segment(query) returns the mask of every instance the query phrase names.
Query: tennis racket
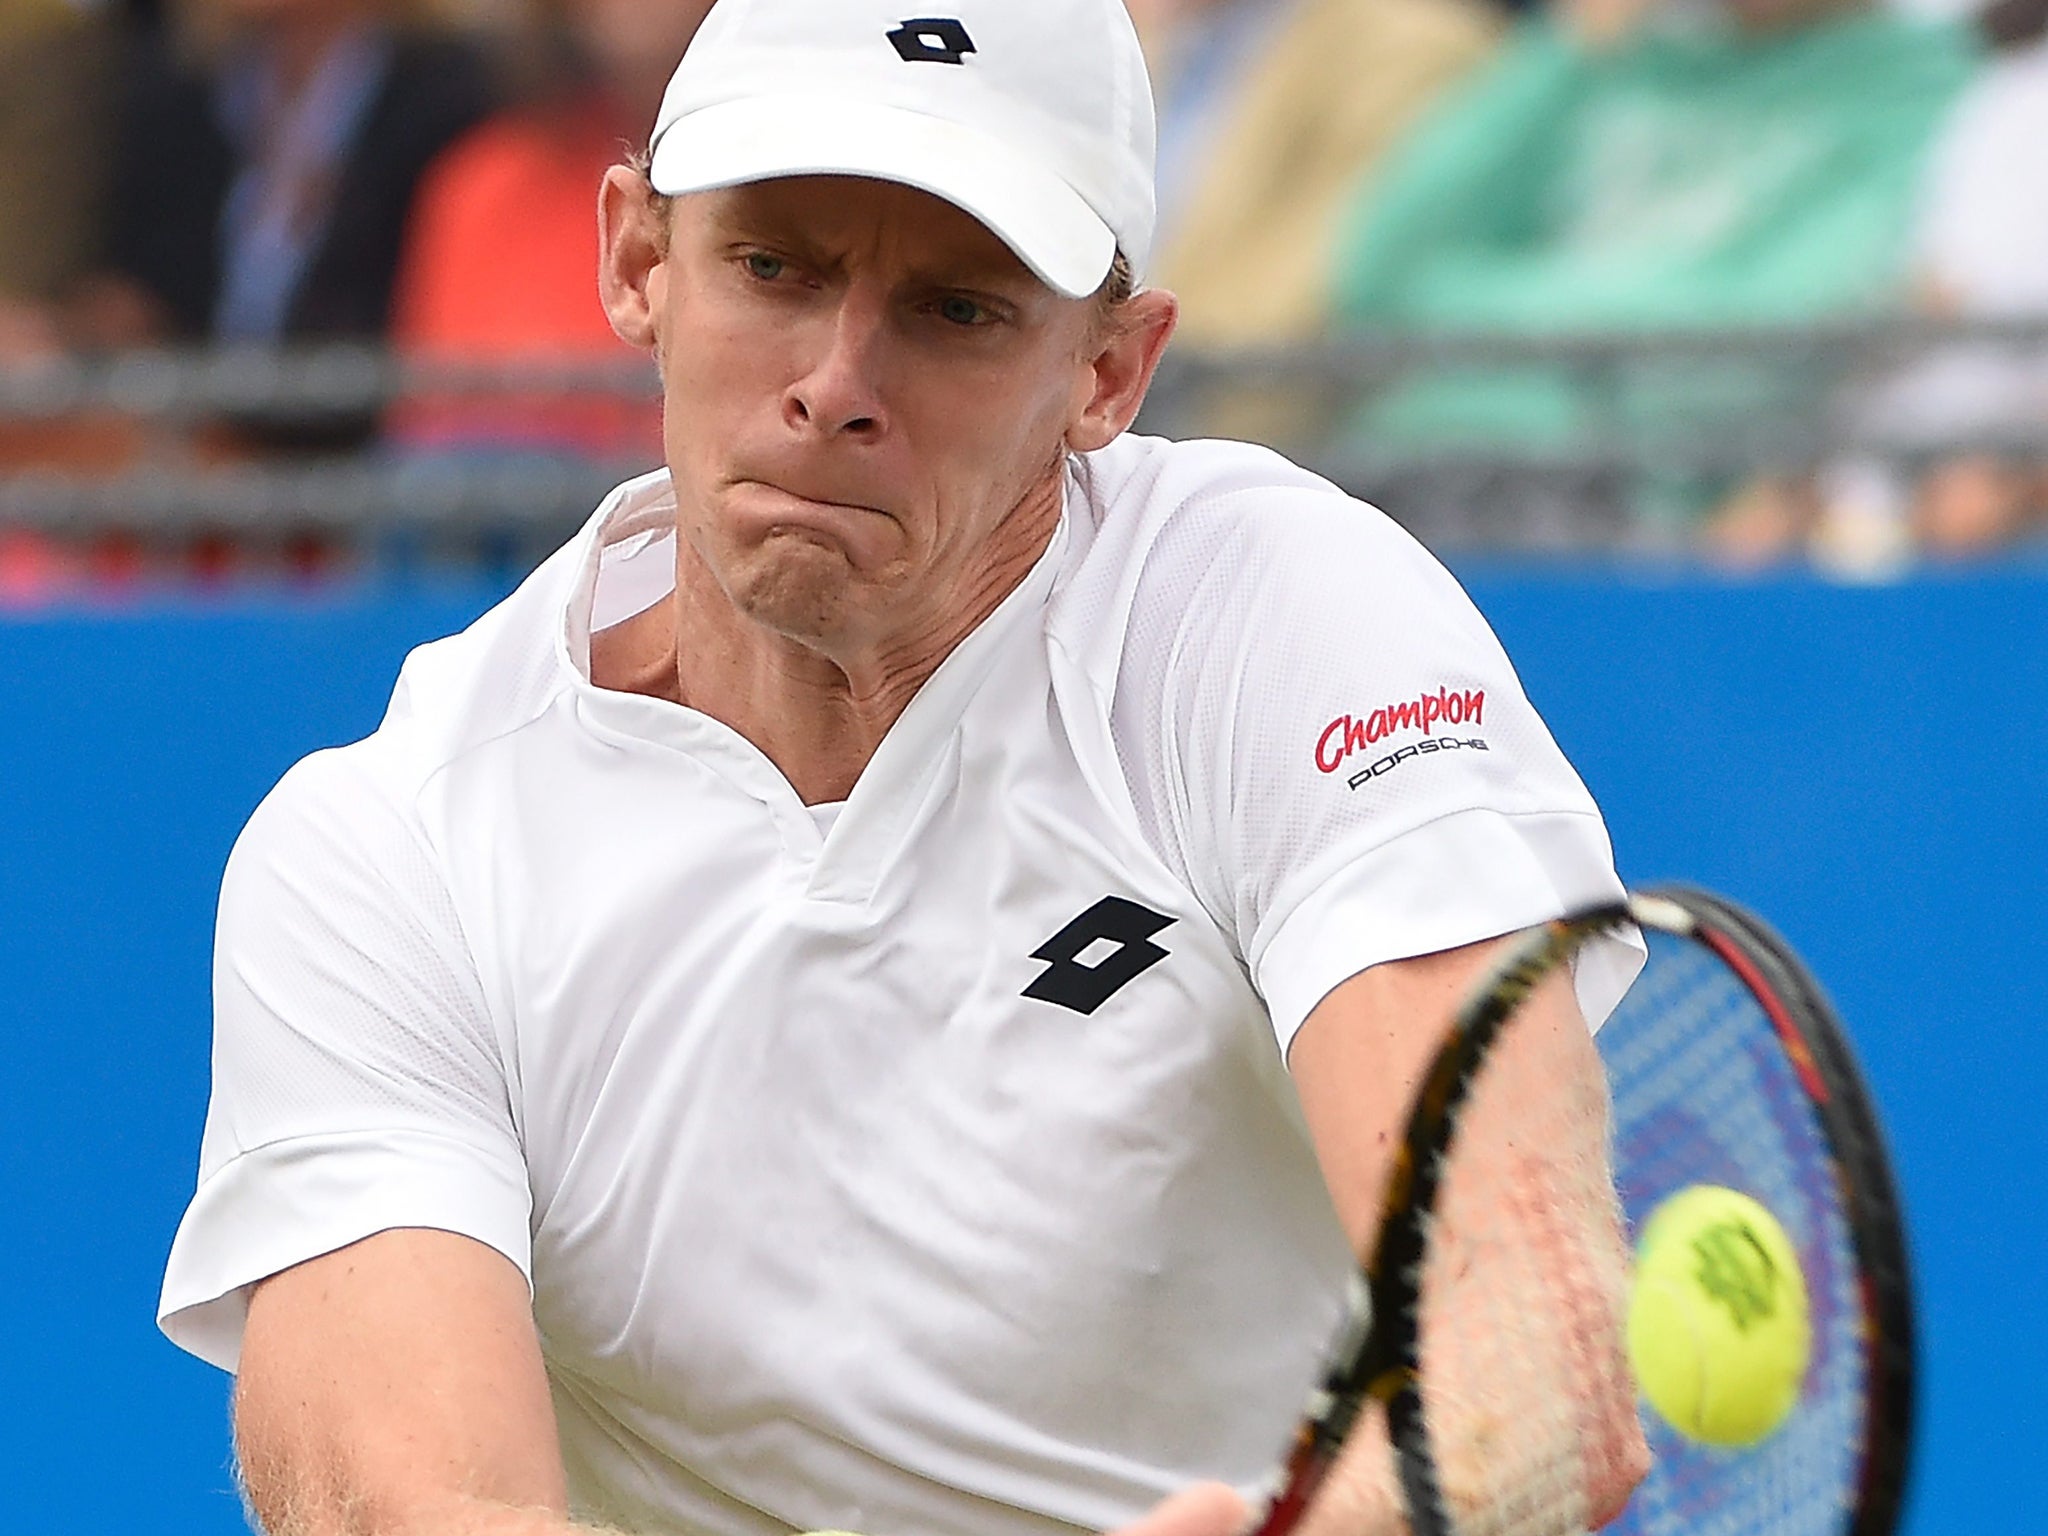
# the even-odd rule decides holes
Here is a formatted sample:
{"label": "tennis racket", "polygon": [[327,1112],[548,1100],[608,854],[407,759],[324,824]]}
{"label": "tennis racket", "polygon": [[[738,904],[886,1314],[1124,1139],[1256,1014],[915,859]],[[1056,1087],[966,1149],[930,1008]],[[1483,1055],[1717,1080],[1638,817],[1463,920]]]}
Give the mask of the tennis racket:
{"label": "tennis racket", "polygon": [[[1889,1536],[1905,1489],[1912,1409],[1912,1307],[1901,1215],[1876,1118],[1838,1021],[1805,967],[1761,921],[1724,898],[1675,887],[1565,917],[1522,937],[1461,1008],[1420,1084],[1386,1189],[1375,1246],[1355,1283],[1347,1317],[1253,1533],[1280,1536],[1302,1520],[1352,1427],[1375,1405],[1384,1415],[1406,1516],[1414,1536],[1552,1536],[1585,1531],[1613,1514],[1588,1487],[1588,1466],[1617,1451],[1613,1404],[1635,1398],[1613,1345],[1615,1316],[1580,1319],[1602,1347],[1574,1351],[1573,1298],[1602,1294],[1601,1276],[1568,1288],[1569,1249],[1548,1247],[1542,1200],[1524,1201],[1511,1228],[1489,1231],[1471,1213],[1499,1205],[1461,1195],[1459,1186],[1503,1178],[1501,1166],[1481,1167],[1466,1113],[1506,1089],[1490,1076],[1538,987],[1566,975],[1585,942],[1633,923],[1649,943],[1647,967],[1597,1036],[1612,1100],[1615,1179],[1629,1236],[1667,1196],[1699,1184],[1729,1187],[1759,1200],[1780,1222],[1798,1255],[1811,1313],[1811,1352],[1791,1413],[1760,1442],[1730,1450],[1687,1438],[1644,1402],[1638,1409],[1650,1469],[1610,1529],[1636,1536]],[[1453,1444],[1489,1433],[1470,1403],[1472,1382],[1512,1396],[1514,1424],[1489,1445]],[[1437,1371],[1453,1328],[1432,1322],[1454,1313],[1469,1357]],[[1642,1450],[1625,1422],[1632,1467]]]}

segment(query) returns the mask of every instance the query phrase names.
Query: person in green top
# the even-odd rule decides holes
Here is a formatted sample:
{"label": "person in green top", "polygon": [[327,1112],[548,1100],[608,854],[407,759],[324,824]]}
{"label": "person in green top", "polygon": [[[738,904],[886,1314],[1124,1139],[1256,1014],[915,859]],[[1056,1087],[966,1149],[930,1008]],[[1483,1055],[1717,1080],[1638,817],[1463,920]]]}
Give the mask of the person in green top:
{"label": "person in green top", "polygon": [[[1853,0],[1562,0],[1558,18],[1528,23],[1494,66],[1446,102],[1387,160],[1349,217],[1336,268],[1336,308],[1346,326],[1404,333],[1589,333],[1766,325],[1890,311],[1907,298],[1909,233],[1924,156],[1947,110],[1976,67],[1978,47],[1968,26],[1916,20]],[[1599,435],[1637,444],[1716,431],[1745,412],[1771,412],[1807,384],[1780,370],[1674,363],[1597,379],[1565,369],[1441,369],[1380,396],[1358,416],[1358,442],[1396,448],[1462,442],[1565,449]],[[1693,512],[1705,503],[1697,488],[1675,499]]]}

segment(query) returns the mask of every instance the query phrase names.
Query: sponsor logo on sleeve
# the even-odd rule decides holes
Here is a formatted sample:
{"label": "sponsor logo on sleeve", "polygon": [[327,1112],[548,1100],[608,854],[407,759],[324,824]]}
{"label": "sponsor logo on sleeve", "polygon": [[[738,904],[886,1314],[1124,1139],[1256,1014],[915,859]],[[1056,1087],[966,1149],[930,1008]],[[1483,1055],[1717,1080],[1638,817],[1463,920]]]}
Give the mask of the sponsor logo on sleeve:
{"label": "sponsor logo on sleeve", "polygon": [[[1484,724],[1485,691],[1440,689],[1380,706],[1363,715],[1343,714],[1330,721],[1315,742],[1314,762],[1321,774],[1335,775],[1349,763],[1358,763],[1346,780],[1353,791],[1409,761],[1446,752],[1490,750],[1484,738],[1444,732],[1445,727],[1468,729]],[[1418,733],[1421,739],[1392,746],[1390,738]],[[1390,743],[1385,753],[1372,753],[1382,743]]]}

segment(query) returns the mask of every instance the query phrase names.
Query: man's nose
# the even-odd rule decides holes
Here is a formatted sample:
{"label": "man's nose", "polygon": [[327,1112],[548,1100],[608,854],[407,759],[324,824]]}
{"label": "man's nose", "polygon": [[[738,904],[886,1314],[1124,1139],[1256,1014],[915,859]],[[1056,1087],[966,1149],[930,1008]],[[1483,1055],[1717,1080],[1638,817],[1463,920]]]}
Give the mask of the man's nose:
{"label": "man's nose", "polygon": [[879,382],[887,341],[888,316],[884,302],[854,286],[845,291],[840,303],[821,321],[807,370],[786,390],[784,405],[785,421],[798,431],[866,439],[879,438],[888,427]]}

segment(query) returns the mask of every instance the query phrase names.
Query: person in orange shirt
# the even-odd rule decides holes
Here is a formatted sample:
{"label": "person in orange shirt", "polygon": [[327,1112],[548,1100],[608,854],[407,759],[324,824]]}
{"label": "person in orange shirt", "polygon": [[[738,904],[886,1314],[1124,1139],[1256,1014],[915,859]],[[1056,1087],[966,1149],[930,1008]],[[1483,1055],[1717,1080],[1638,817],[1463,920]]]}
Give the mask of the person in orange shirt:
{"label": "person in orange shirt", "polygon": [[708,0],[551,0],[532,32],[520,40],[513,64],[517,104],[484,122],[448,148],[430,169],[415,207],[395,303],[393,343],[420,362],[573,368],[585,376],[618,364],[613,388],[544,387],[485,395],[434,394],[407,398],[389,416],[386,431],[399,448],[412,451],[525,452],[655,462],[660,450],[660,416],[649,371],[645,400],[629,393],[639,359],[614,336],[591,279],[597,239],[595,212],[599,182],[656,111],[669,70],[711,7]]}

